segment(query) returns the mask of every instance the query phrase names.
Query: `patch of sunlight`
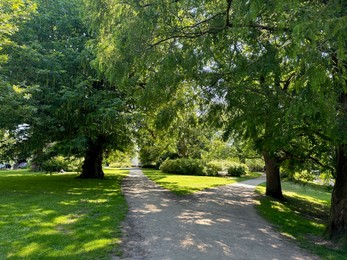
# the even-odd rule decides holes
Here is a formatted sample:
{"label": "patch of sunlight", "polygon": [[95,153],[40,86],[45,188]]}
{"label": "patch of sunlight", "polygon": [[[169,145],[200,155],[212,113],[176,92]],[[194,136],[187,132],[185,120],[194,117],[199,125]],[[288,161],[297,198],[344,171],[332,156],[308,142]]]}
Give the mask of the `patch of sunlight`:
{"label": "patch of sunlight", "polygon": [[94,240],[85,244],[84,243],[83,249],[88,252],[89,251],[93,251],[102,248],[106,247],[111,244],[114,243],[114,240],[110,239],[97,239],[99,240]]}
{"label": "patch of sunlight", "polygon": [[113,189],[105,189],[102,191],[106,194],[104,195],[111,196],[118,195],[120,191],[120,189],[115,188]]}
{"label": "patch of sunlight", "polygon": [[84,193],[80,192],[76,192],[68,191],[67,194],[70,195],[81,195]]}
{"label": "patch of sunlight", "polygon": [[280,203],[278,202],[274,202],[271,204],[271,208],[278,210],[280,212],[290,212],[290,209],[287,208]]}
{"label": "patch of sunlight", "polygon": [[55,218],[53,221],[54,224],[71,224],[77,221],[78,217],[77,215],[69,214],[68,215],[60,216]]}
{"label": "patch of sunlight", "polygon": [[35,235],[53,235],[58,234],[58,231],[57,230],[49,229],[42,229],[42,230],[34,232],[32,233]]}
{"label": "patch of sunlight", "polygon": [[291,239],[296,240],[296,238],[290,234],[285,232],[281,232],[282,235]]}
{"label": "patch of sunlight", "polygon": [[35,242],[32,243],[28,245],[23,247],[16,255],[18,255],[20,257],[29,257],[33,254],[41,250],[41,246],[37,243],[33,243]]}
{"label": "patch of sunlight", "polygon": [[72,204],[72,206],[77,204],[79,202],[77,200],[74,200],[70,201],[62,201],[58,203],[62,205],[71,206]]}
{"label": "patch of sunlight", "polygon": [[39,225],[42,227],[48,228],[53,227],[56,225],[50,222],[43,222]]}
{"label": "patch of sunlight", "polygon": [[299,194],[296,192],[284,192],[285,195],[296,198],[301,199],[307,200],[308,201],[312,203],[326,204],[327,202],[324,200],[323,200],[316,198],[313,197],[308,195]]}
{"label": "patch of sunlight", "polygon": [[106,199],[93,199],[95,200],[91,199],[81,199],[80,202],[85,202],[95,204],[99,204],[108,202],[108,200]]}
{"label": "patch of sunlight", "polygon": [[109,216],[104,216],[100,218],[99,217],[99,221],[110,221],[111,219],[111,217]]}
{"label": "patch of sunlight", "polygon": [[118,193],[116,192],[111,192],[113,193],[110,192],[105,194],[107,196],[115,196],[119,195],[119,191]]}
{"label": "patch of sunlight", "polygon": [[325,225],[323,224],[312,221],[309,222],[311,226],[323,229],[325,228]]}
{"label": "patch of sunlight", "polygon": [[53,210],[45,210],[37,209],[36,211],[37,213],[35,214],[46,215],[54,214],[57,212]]}
{"label": "patch of sunlight", "polygon": [[68,252],[72,252],[76,251],[76,246],[74,245],[67,245],[64,249],[64,251]]}

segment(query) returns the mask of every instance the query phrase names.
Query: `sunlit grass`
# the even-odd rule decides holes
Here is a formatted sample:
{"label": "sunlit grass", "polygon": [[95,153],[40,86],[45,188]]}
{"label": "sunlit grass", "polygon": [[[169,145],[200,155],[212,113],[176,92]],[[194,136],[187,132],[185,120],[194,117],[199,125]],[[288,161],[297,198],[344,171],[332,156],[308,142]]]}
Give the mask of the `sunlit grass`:
{"label": "sunlit grass", "polygon": [[[324,259],[347,259],[347,252],[343,249],[337,249],[335,245],[324,239],[324,235],[326,224],[328,220],[331,195],[330,191],[325,186],[307,184],[305,185],[288,182],[282,182],[283,191],[286,201],[282,202],[263,196],[259,196],[259,205],[257,205],[257,209],[260,214],[274,225],[282,234],[295,240],[303,247],[306,248]],[[261,185],[257,187],[257,192],[261,194],[265,194],[265,185]]]}
{"label": "sunlit grass", "polygon": [[243,177],[222,177],[200,176],[180,175],[168,174],[164,173],[159,170],[147,169],[141,169],[147,177],[154,181],[159,185],[179,195],[185,195],[189,194],[209,188],[230,184],[240,181],[258,177],[260,176],[260,174],[254,173],[247,175]]}
{"label": "sunlit grass", "polygon": [[121,179],[129,172],[125,170],[105,169],[106,180],[90,180],[76,179],[77,174],[57,174],[49,175],[38,173],[30,173],[24,170],[16,171],[0,171],[0,259],[16,259],[20,258],[33,259],[48,259],[52,258],[67,259],[110,259],[111,255],[119,254],[120,230],[120,223],[124,218],[127,208],[125,200],[121,193],[120,186]]}

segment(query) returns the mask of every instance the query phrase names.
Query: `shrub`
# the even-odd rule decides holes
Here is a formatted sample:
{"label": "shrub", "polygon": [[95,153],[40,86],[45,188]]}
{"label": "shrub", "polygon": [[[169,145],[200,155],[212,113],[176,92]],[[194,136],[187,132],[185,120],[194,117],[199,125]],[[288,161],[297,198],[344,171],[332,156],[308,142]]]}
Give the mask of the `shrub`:
{"label": "shrub", "polygon": [[205,175],[205,166],[202,160],[196,159],[190,159],[180,158],[182,159],[177,159],[173,160],[169,159],[163,162],[160,167],[161,168],[159,169],[165,173],[169,173],[183,175]]}
{"label": "shrub", "polygon": [[84,160],[82,158],[78,158],[72,157],[67,160],[68,165],[66,169],[63,170],[67,171],[82,172],[82,168],[83,162]]}
{"label": "shrub", "polygon": [[264,162],[262,159],[258,158],[259,159],[246,159],[246,162],[245,162],[249,170],[249,171],[254,172],[263,172],[264,170],[265,163]]}
{"label": "shrub", "polygon": [[219,161],[210,161],[212,162],[208,162],[206,166],[206,175],[213,176],[217,176],[218,174],[218,172],[223,171],[223,164]]}
{"label": "shrub", "polygon": [[240,177],[242,175],[246,174],[249,170],[246,164],[239,163],[233,162],[231,166],[228,167],[228,175],[235,177]]}
{"label": "shrub", "polygon": [[228,160],[213,160],[215,161],[211,161],[206,164],[206,174],[212,176],[217,176],[219,172],[227,172],[229,168],[234,166],[236,164],[240,164],[239,162]]}
{"label": "shrub", "polygon": [[49,173],[56,172],[63,170],[67,171],[69,167],[69,163],[61,156],[55,156],[57,157],[53,157],[47,160],[42,163],[42,170]]}
{"label": "shrub", "polygon": [[163,154],[157,159],[155,166],[156,166],[155,168],[159,169],[161,165],[164,161],[169,160],[169,159],[174,160],[179,158],[179,155],[177,153],[167,152]]}

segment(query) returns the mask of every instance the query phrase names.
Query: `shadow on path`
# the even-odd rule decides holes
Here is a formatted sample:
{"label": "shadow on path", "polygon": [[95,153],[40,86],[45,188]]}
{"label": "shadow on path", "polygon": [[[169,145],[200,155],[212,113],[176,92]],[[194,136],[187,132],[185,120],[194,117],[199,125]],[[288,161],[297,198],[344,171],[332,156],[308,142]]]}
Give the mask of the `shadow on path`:
{"label": "shadow on path", "polygon": [[239,183],[228,185],[199,192],[189,196],[178,196],[160,187],[143,175],[141,169],[133,169],[123,183],[123,190],[129,206],[129,211],[123,227],[123,259],[185,259],[303,259],[315,259],[317,258],[303,251],[273,230],[263,219],[256,214],[254,207],[254,189],[257,184],[265,181],[264,177]]}

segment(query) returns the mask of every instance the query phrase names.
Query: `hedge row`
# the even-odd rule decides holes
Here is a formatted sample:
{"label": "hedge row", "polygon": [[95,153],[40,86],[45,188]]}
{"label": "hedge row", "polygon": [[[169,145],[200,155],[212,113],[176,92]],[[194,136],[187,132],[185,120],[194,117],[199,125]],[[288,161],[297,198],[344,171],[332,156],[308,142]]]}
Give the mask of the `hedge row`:
{"label": "hedge row", "polygon": [[202,175],[215,176],[223,174],[224,175],[235,176],[237,177],[246,174],[249,170],[247,165],[238,162],[228,161],[213,161],[206,163],[202,160],[198,159],[187,159],[181,158],[183,159],[178,159],[172,160],[170,159],[163,162],[160,167],[160,170],[166,173],[178,174],[183,175]]}

